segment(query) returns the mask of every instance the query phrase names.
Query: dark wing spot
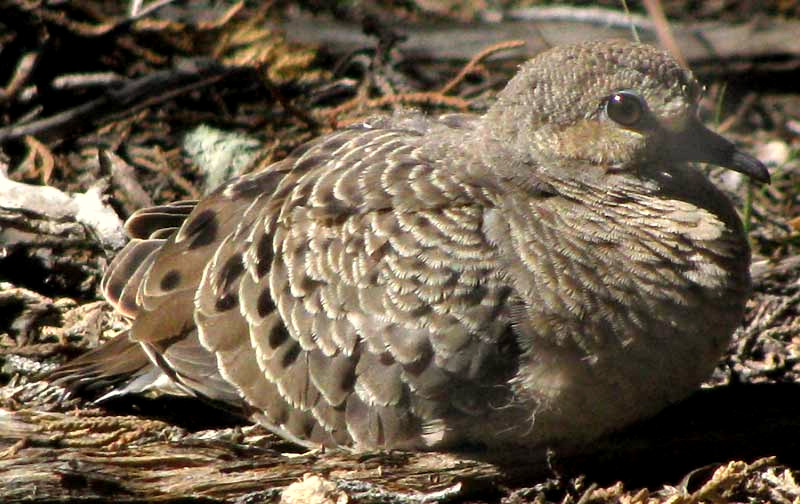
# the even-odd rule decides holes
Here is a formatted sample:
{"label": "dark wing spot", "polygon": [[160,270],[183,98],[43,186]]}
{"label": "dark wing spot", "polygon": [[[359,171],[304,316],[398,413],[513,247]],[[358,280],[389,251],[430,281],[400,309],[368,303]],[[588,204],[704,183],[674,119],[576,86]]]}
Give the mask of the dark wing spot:
{"label": "dark wing spot", "polygon": [[239,278],[244,271],[244,267],[241,259],[241,255],[236,254],[228,258],[228,259],[220,270],[218,277],[218,284],[222,291],[229,291],[234,282]]}
{"label": "dark wing spot", "polygon": [[381,353],[378,358],[380,363],[385,366],[389,366],[395,363],[395,360],[393,356],[387,351],[382,353]]}
{"label": "dark wing spot", "polygon": [[356,382],[355,364],[354,364],[348,368],[346,372],[341,374],[341,380],[339,384],[340,390],[345,392],[352,391]]}
{"label": "dark wing spot", "polygon": [[264,277],[270,270],[274,255],[272,245],[272,236],[265,234],[259,240],[257,246],[257,260],[256,273],[259,279]]}
{"label": "dark wing spot", "polygon": [[413,317],[423,317],[430,314],[434,310],[429,304],[424,304],[417,308],[410,311],[409,314]]}
{"label": "dark wing spot", "polygon": [[227,311],[233,308],[237,305],[238,298],[235,293],[226,293],[217,299],[215,304],[215,308],[218,312],[222,312]]}
{"label": "dark wing spot", "polygon": [[206,209],[195,216],[185,226],[184,232],[187,237],[191,239],[189,250],[212,244],[217,237],[218,231],[218,225],[214,211],[210,209]]}
{"label": "dark wing spot", "polygon": [[415,377],[421,375],[421,373],[428,369],[432,362],[434,355],[433,349],[431,347],[429,343],[420,349],[419,357],[411,363],[405,364],[402,367],[405,372]]}
{"label": "dark wing spot", "polygon": [[264,287],[259,295],[257,302],[257,311],[259,316],[263,318],[274,311],[276,307],[272,298],[270,290],[268,287]]}
{"label": "dark wing spot", "polygon": [[325,283],[320,281],[315,280],[308,276],[304,276],[300,282],[300,288],[305,291],[311,291],[317,288],[317,287],[325,285]]}
{"label": "dark wing spot", "polygon": [[414,218],[414,228],[422,230],[420,231],[425,231],[431,228],[432,226],[429,219],[427,217],[418,214]]}
{"label": "dark wing spot", "polygon": [[300,345],[296,341],[292,345],[283,356],[281,363],[282,367],[286,368],[290,366],[295,362],[298,357],[300,353],[301,349]]}
{"label": "dark wing spot", "polygon": [[278,348],[281,345],[289,338],[289,334],[286,328],[282,322],[277,324],[273,325],[268,336],[268,343],[271,348],[274,349]]}
{"label": "dark wing spot", "polygon": [[181,280],[181,274],[176,270],[170,270],[163,276],[160,282],[160,286],[161,290],[165,291],[169,291],[175,289],[179,284]]}

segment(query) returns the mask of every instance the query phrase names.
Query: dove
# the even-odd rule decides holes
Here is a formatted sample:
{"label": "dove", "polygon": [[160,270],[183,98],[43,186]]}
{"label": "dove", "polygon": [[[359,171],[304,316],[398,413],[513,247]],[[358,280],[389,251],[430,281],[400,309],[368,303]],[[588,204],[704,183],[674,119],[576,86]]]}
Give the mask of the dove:
{"label": "dove", "polygon": [[377,117],[314,139],[267,168],[230,180],[200,201],[178,202],[136,211],[125,224],[131,240],[113,261],[101,284],[106,300],[131,321],[130,330],[56,371],[51,379],[76,391],[109,388],[114,395],[154,389],[214,401],[244,415],[290,441],[309,448],[452,450],[466,445],[492,451],[549,446],[586,446],[594,439],[652,415],[689,395],[710,375],[742,319],[750,289],[748,241],[733,205],[692,162],[707,163],[734,170],[764,184],[770,181],[765,165],[704,126],[697,117],[702,86],[667,53],[645,44],[614,39],[550,48],[523,65],[484,114],[425,115],[412,111]]}

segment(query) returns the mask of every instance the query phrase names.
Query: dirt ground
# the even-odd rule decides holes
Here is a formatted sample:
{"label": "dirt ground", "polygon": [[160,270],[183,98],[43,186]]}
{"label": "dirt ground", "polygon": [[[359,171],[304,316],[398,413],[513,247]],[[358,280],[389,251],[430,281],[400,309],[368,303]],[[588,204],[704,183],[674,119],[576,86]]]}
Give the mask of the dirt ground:
{"label": "dirt ground", "polygon": [[[800,97],[800,1],[657,1],[630,3],[627,15],[619,1],[551,3],[533,1],[445,0],[310,2],[46,2],[11,0],[0,5],[0,502],[504,502],[508,503],[669,502],[800,502]],[[377,454],[305,453],[260,429],[190,399],[163,397],[124,397],[97,405],[41,381],[47,372],[124,329],[126,322],[104,304],[98,287],[104,270],[122,244],[121,222],[139,207],[200,197],[226,178],[266,166],[306,140],[380,111],[413,106],[433,113],[484,110],[521,61],[545,47],[583,38],[633,36],[676,50],[706,85],[702,118],[768,165],[773,183],[760,187],[714,169],[709,174],[736,201],[753,249],[754,294],[728,353],[701,392],[654,419],[601,442],[600,455],[563,461],[556,452],[545,465],[512,465],[449,454]]]}

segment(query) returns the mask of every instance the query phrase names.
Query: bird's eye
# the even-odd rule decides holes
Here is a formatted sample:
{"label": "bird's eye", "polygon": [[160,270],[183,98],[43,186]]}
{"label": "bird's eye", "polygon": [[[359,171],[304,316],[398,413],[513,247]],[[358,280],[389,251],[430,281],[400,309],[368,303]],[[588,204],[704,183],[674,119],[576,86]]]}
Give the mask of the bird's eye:
{"label": "bird's eye", "polygon": [[611,119],[622,126],[631,127],[640,122],[645,114],[647,107],[643,99],[638,95],[629,91],[620,91],[610,96],[605,103],[606,114]]}

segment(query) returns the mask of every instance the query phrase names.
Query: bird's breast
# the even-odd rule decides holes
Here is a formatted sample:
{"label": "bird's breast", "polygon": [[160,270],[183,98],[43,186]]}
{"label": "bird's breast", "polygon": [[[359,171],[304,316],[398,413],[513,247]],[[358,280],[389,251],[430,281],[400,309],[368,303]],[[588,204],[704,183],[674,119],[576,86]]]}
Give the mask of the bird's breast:
{"label": "bird's breast", "polygon": [[616,202],[553,198],[515,202],[508,208],[487,213],[487,234],[503,248],[506,265],[522,307],[514,324],[524,354],[516,381],[519,396],[532,396],[536,410],[532,436],[547,438],[553,432],[579,440],[585,433],[586,439],[655,412],[686,395],[709,376],[741,318],[749,288],[749,249],[740,227],[714,213],[688,202],[649,196]]}

